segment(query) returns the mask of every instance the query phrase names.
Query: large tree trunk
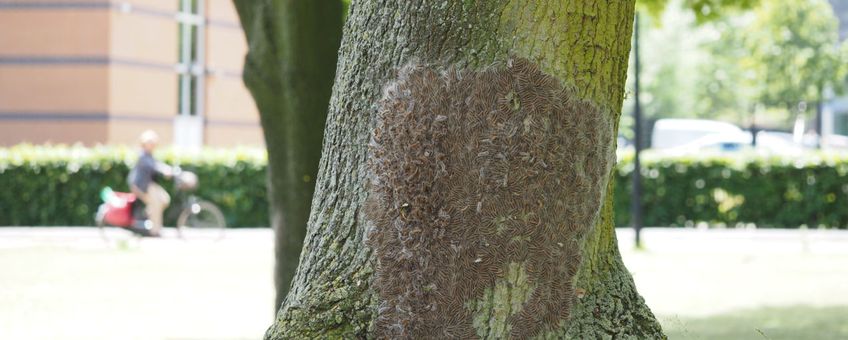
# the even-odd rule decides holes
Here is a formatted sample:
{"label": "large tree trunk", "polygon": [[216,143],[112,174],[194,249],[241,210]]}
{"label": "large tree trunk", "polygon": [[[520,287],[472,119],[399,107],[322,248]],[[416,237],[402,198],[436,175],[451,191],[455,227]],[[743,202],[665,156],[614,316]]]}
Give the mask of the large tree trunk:
{"label": "large tree trunk", "polygon": [[[339,55],[336,81],[325,132],[324,147],[304,248],[291,290],[266,338],[323,338],[418,337],[442,325],[447,330],[432,337],[473,335],[482,338],[526,337],[563,338],[664,338],[661,328],[639,295],[618,253],[613,226],[611,198],[611,158],[623,96],[635,1],[568,0],[508,1],[353,1]],[[453,287],[458,304],[432,298],[442,286],[428,285],[426,267],[392,260],[393,235],[381,234],[386,215],[400,226],[398,234],[404,236],[414,210],[390,211],[386,191],[410,194],[388,184],[388,175],[373,172],[386,152],[401,152],[405,146],[442,142],[426,138],[405,143],[401,135],[374,135],[375,127],[384,128],[395,112],[391,108],[410,104],[383,91],[389,85],[405,91],[411,82],[427,83],[427,74],[462,74],[438,77],[433,89],[446,99],[455,99],[444,79],[486,79],[485,72],[508,73],[520,84],[523,76],[512,69],[515,62],[544,74],[537,78],[565,96],[576,96],[580,106],[566,114],[589,115],[594,130],[587,132],[598,148],[583,152],[587,166],[570,169],[580,179],[587,178],[600,189],[583,191],[570,199],[584,200],[591,213],[568,222],[589,224],[563,230],[576,242],[553,242],[564,249],[563,254],[578,253],[574,264],[548,263],[535,249],[499,257],[493,268],[473,282],[462,282],[462,269],[432,248],[412,252],[412,258],[425,258],[455,273],[453,281],[439,283]],[[534,93],[507,94],[508,104],[525,117],[525,133],[534,124],[523,101]],[[408,283],[406,296],[434,302],[422,306],[420,301],[395,301],[390,292],[404,291],[404,287],[385,287],[394,272],[400,276],[394,283]],[[544,292],[571,308],[560,310],[532,294]],[[369,146],[373,135],[377,141],[400,140],[388,151]],[[561,134],[582,134],[571,124],[553,121]],[[435,309],[450,305],[457,318],[440,317]],[[563,275],[561,279],[538,276],[545,270]],[[468,238],[478,240],[484,228],[469,231]],[[429,122],[460,117],[455,112],[446,117],[433,116]],[[487,209],[479,200],[475,206],[478,213]],[[533,244],[542,251],[553,244]],[[605,126],[613,126],[610,132],[597,134]],[[493,265],[478,257],[471,262]],[[398,271],[393,265],[404,266],[409,272]],[[399,78],[397,70],[405,66],[407,70]],[[530,310],[540,311],[539,316],[527,315]],[[409,77],[420,71],[424,78]],[[413,123],[422,116],[410,115]],[[471,285],[469,289],[455,287],[463,284]],[[418,275],[407,280],[410,271]],[[426,323],[436,320],[444,325]]]}
{"label": "large tree trunk", "polygon": [[234,0],[249,46],[244,68],[244,80],[258,107],[268,153],[268,188],[271,225],[275,231],[275,261],[276,311],[286,296],[296,269],[306,231],[321,151],[321,144],[341,35],[343,8],[341,0],[308,1]]}

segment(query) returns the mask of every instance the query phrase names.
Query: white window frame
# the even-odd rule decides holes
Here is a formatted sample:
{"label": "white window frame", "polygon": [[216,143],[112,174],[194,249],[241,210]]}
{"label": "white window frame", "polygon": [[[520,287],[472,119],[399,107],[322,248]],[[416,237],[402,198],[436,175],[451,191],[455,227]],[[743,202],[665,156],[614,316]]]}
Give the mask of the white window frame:
{"label": "white window frame", "polygon": [[[197,0],[197,9],[192,9],[192,0],[181,0],[179,11],[174,17],[182,29],[182,36],[180,50],[181,50],[179,64],[175,67],[180,79],[180,95],[179,116],[205,116],[205,76],[207,72],[205,59],[206,49],[206,37],[205,0]],[[193,78],[196,82],[193,94],[191,85]],[[192,47],[196,50],[196,58],[192,58]],[[192,28],[196,28],[196,38],[192,34]],[[192,103],[192,93],[195,101]],[[192,112],[192,104],[194,108]]]}

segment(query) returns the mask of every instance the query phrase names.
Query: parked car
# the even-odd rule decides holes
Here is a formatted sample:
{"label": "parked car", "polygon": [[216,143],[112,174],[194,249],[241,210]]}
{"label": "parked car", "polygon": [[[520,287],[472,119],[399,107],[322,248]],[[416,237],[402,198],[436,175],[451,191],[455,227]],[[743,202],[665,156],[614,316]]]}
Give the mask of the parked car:
{"label": "parked car", "polygon": [[804,145],[794,142],[792,134],[773,131],[758,131],[756,145],[753,145],[752,134],[732,124],[718,121],[695,119],[661,119],[656,122],[652,136],[652,149],[663,154],[682,155],[700,152],[736,152],[748,150],[776,154],[796,154],[803,151]]}

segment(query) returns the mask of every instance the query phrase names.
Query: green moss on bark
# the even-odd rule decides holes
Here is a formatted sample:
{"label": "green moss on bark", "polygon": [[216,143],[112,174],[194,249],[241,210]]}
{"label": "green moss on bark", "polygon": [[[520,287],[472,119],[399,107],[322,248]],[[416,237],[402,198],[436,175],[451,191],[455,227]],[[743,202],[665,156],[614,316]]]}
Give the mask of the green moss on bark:
{"label": "green moss on bark", "polygon": [[278,315],[273,326],[268,329],[265,335],[265,339],[340,339],[367,338],[376,309],[377,301],[371,295],[368,290],[369,279],[371,275],[370,268],[366,267],[359,272],[348,275],[337,275],[337,279],[329,282],[316,282],[315,294],[301,295],[301,300],[295,302],[290,300],[283,307]]}

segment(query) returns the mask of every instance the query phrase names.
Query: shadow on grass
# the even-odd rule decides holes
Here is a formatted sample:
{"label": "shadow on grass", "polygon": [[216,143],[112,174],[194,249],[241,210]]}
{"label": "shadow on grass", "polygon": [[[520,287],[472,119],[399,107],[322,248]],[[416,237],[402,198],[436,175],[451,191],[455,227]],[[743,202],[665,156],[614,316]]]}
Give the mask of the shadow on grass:
{"label": "shadow on grass", "polygon": [[789,307],[770,307],[755,309],[742,310],[704,318],[680,318],[673,316],[660,318],[666,333],[670,339],[817,339],[848,339],[848,306],[828,307],[793,306]]}

